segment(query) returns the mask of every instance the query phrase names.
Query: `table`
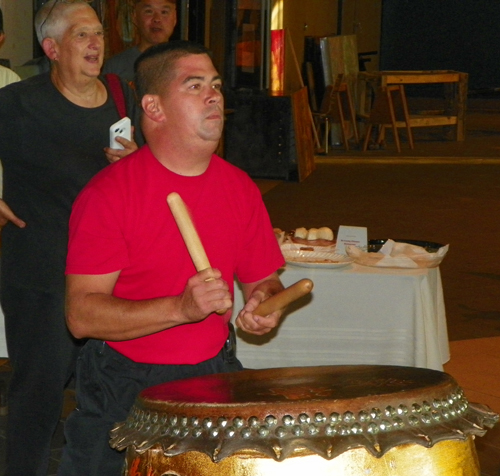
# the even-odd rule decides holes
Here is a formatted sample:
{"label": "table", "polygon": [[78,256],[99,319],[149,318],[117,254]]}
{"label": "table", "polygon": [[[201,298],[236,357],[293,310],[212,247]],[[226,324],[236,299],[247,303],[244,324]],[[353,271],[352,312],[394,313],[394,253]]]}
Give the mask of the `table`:
{"label": "table", "polygon": [[[237,356],[246,368],[262,368],[299,366],[365,364],[409,366],[443,370],[443,364],[450,358],[441,278],[439,268],[415,269],[393,269],[368,267],[352,264],[345,268],[332,269],[306,268],[287,265],[281,276],[284,285],[288,286],[303,278],[310,278],[314,283],[313,293],[291,306],[278,329],[265,336],[253,336],[237,330]],[[233,319],[243,304],[242,295],[235,286],[235,309]]]}
{"label": "table", "polygon": [[[410,127],[454,126],[454,139],[461,141],[465,140],[465,122],[467,98],[468,73],[444,70],[435,71],[385,71],[359,72],[357,80],[361,83],[360,90],[359,111],[360,115],[368,115],[370,100],[366,94],[366,86],[369,85],[373,88],[384,87],[388,85],[403,84],[437,84],[441,83],[445,85],[445,110],[437,114],[418,114],[410,115]],[[398,124],[399,128],[405,124]]]}

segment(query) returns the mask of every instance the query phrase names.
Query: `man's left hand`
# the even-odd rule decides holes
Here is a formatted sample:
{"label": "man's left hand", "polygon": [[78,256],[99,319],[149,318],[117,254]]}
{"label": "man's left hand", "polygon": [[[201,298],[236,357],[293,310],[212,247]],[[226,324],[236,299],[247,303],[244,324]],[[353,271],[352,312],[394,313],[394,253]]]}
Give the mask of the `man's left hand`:
{"label": "man's left hand", "polygon": [[236,326],[248,333],[258,335],[263,335],[269,332],[279,324],[283,311],[281,310],[275,311],[266,316],[260,316],[254,313],[258,306],[267,296],[261,291],[255,291],[238,315],[235,321]]}

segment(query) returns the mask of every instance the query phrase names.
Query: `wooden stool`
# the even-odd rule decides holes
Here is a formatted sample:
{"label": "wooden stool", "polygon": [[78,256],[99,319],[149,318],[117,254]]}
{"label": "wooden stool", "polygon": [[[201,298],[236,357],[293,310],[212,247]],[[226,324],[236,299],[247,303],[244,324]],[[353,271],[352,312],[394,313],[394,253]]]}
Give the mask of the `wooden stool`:
{"label": "wooden stool", "polygon": [[398,132],[398,127],[406,127],[410,149],[414,149],[414,145],[413,136],[411,128],[407,102],[403,85],[389,85],[384,87],[380,87],[375,93],[374,102],[372,107],[368,116],[359,116],[368,123],[363,147],[363,151],[367,150],[371,135],[371,132],[374,125],[379,126],[379,131],[376,143],[381,144],[385,138],[385,128],[392,127],[394,138],[398,152],[401,152],[401,144]]}
{"label": "wooden stool", "polygon": [[341,126],[342,138],[345,149],[349,151],[349,121],[351,126],[354,139],[356,144],[359,144],[359,137],[356,124],[356,117],[353,99],[347,82],[343,81],[343,74],[339,74],[336,79],[335,83],[326,87],[320,110],[313,114],[318,132],[322,124],[324,124],[325,152],[328,153],[330,123],[339,123]]}

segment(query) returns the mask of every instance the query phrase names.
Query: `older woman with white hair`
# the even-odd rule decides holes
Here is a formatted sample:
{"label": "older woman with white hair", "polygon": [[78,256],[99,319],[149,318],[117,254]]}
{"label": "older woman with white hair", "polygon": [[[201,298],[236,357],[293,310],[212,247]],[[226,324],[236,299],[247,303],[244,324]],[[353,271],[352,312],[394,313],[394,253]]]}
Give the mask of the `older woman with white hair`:
{"label": "older woman with white hair", "polygon": [[51,71],[5,87],[0,90],[0,150],[4,171],[3,199],[0,203],[0,225],[4,225],[2,232],[1,277],[1,302],[5,316],[8,352],[13,371],[8,394],[8,414],[6,460],[6,476],[47,475],[51,439],[61,414],[65,388],[73,373],[79,345],[67,331],[64,314],[65,266],[68,222],[73,201],[85,184],[106,165],[128,154],[138,147],[134,140],[118,139],[124,149],[109,149],[109,128],[124,115],[119,106],[125,104],[126,114],[137,124],[135,103],[132,91],[123,82],[112,88],[100,74],[104,53],[104,39],[103,28],[93,8],[83,0],[49,0],[38,12],[35,19],[35,28],[40,43],[51,64]]}

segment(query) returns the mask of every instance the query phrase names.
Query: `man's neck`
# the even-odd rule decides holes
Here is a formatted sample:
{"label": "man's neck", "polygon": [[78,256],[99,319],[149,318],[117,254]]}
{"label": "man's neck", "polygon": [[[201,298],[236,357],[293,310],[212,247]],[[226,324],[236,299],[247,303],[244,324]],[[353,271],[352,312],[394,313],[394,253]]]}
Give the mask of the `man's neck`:
{"label": "man's neck", "polygon": [[170,144],[168,145],[149,143],[149,146],[153,154],[161,164],[171,171],[179,175],[188,176],[198,176],[203,174],[207,169],[210,163],[215,147],[209,143],[206,148],[194,148],[185,147],[181,150],[178,150]]}

